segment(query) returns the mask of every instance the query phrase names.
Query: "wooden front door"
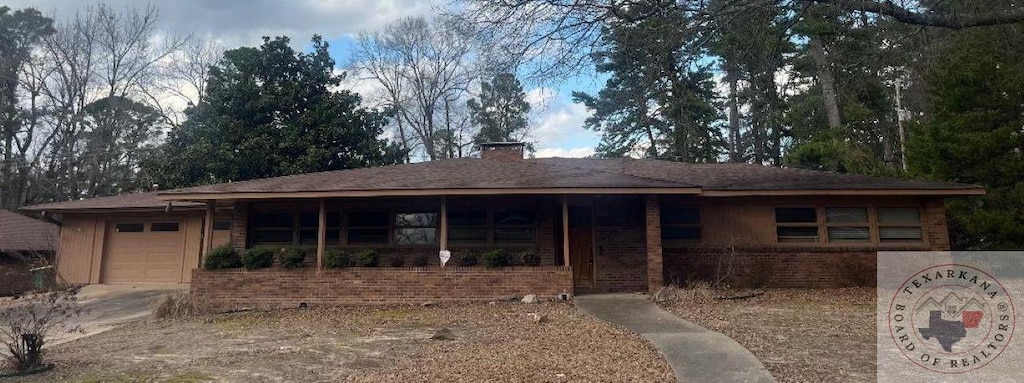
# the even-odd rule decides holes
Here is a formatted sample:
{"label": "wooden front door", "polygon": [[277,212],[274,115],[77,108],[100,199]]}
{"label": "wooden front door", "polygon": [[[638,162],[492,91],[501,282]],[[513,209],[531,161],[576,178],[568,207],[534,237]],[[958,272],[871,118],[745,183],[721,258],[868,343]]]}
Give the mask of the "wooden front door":
{"label": "wooden front door", "polygon": [[594,262],[592,210],[590,206],[569,206],[569,257],[574,276],[575,285],[581,287],[594,287]]}

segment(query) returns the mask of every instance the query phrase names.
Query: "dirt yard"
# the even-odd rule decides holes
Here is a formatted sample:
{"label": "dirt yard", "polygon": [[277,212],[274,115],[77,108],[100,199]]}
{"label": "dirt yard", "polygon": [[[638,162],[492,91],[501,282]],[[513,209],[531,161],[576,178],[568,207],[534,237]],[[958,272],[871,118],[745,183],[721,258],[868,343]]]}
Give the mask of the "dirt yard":
{"label": "dirt yard", "polygon": [[711,329],[721,332],[734,339],[754,353],[779,382],[820,382],[824,381],[873,382],[876,377],[876,296],[873,288],[823,289],[773,289],[760,296],[748,299],[728,300],[713,299],[714,296],[736,296],[745,292],[715,292],[704,295],[707,289],[694,294],[692,290],[681,290],[676,299],[662,304],[665,308],[679,316]]}
{"label": "dirt yard", "polygon": [[[225,314],[199,317],[191,320],[142,322],[55,347],[47,356],[57,365],[56,370],[19,381],[149,382],[258,381],[452,382],[506,381],[515,382],[674,382],[669,366],[654,349],[637,336],[598,321],[576,311],[570,304],[443,304],[438,306],[358,307]],[[431,340],[431,336],[441,327],[451,329],[454,340]],[[546,314],[546,319],[538,325],[528,315],[532,313]]]}

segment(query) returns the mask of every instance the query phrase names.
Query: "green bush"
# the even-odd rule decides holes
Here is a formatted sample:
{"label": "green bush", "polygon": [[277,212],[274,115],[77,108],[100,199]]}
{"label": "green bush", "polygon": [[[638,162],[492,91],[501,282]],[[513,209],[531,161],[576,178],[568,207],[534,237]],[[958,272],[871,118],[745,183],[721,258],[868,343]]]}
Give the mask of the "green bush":
{"label": "green bush", "polygon": [[325,256],[324,262],[326,267],[331,268],[342,268],[347,267],[351,265],[351,257],[349,253],[338,249],[331,249],[326,251]]}
{"label": "green bush", "polygon": [[508,254],[505,250],[501,249],[495,249],[487,251],[483,255],[483,264],[487,267],[493,268],[500,267],[508,266],[510,263],[510,258]]}
{"label": "green bush", "polygon": [[458,256],[458,266],[469,267],[477,265],[479,256],[477,253],[470,251],[461,252]]}
{"label": "green bush", "polygon": [[395,256],[390,259],[390,266],[393,267],[400,267],[404,266],[405,262],[405,260],[403,256],[399,255]]}
{"label": "green bush", "polygon": [[525,250],[527,251],[522,251],[519,255],[520,260],[523,265],[530,266],[539,266],[541,262],[540,256],[534,251],[530,250]]}
{"label": "green bush", "polygon": [[367,249],[357,252],[354,258],[355,265],[361,267],[374,267],[378,266],[379,259],[377,254],[375,250],[371,249]]}
{"label": "green bush", "polygon": [[290,268],[302,266],[306,253],[305,249],[295,246],[282,248],[277,254],[278,263],[285,268]]}
{"label": "green bush", "polygon": [[225,245],[214,248],[206,255],[204,261],[204,268],[208,270],[236,268],[243,266],[238,253],[231,245]]}
{"label": "green bush", "polygon": [[413,266],[419,267],[423,267],[428,265],[429,263],[429,256],[425,254],[419,254],[413,258]]}
{"label": "green bush", "polygon": [[269,248],[258,247],[256,248],[248,249],[241,257],[242,266],[247,270],[251,270],[270,267],[273,263],[275,256],[275,251]]}

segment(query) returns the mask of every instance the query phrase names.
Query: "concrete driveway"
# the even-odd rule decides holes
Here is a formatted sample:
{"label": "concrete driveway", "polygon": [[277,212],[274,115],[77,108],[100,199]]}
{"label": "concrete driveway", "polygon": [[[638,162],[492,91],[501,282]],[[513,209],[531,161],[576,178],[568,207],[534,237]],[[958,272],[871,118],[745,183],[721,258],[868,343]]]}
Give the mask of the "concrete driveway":
{"label": "concrete driveway", "polygon": [[48,347],[106,331],[127,323],[148,318],[152,312],[155,302],[162,296],[174,291],[188,290],[188,285],[166,284],[154,284],[152,285],[89,285],[82,288],[79,293],[79,301],[85,312],[74,321],[83,329],[85,333],[62,333],[52,334],[47,343]]}

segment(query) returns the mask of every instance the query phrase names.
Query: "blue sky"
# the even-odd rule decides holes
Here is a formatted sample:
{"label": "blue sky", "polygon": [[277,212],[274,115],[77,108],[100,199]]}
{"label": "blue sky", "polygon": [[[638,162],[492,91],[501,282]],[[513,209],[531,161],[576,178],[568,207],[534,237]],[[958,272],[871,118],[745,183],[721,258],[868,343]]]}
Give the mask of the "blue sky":
{"label": "blue sky", "polygon": [[[430,2],[414,0],[379,0],[375,1],[355,0],[152,0],[148,3],[157,8],[160,14],[159,28],[162,33],[175,34],[190,34],[198,38],[217,41],[226,48],[259,45],[261,36],[290,36],[298,48],[315,33],[323,36],[331,45],[332,55],[340,66],[348,63],[355,35],[360,32],[377,30],[390,21],[406,16],[429,16],[435,12]],[[538,156],[579,156],[591,154],[599,139],[598,134],[581,128],[587,114],[585,108],[571,102],[571,92],[575,90],[594,92],[602,85],[588,76],[580,76],[540,89],[527,89],[527,93],[549,95],[549,102],[535,106],[536,112],[532,119],[533,134]],[[46,14],[55,16],[58,21],[73,17],[76,11],[101,2],[97,0],[6,0],[4,4],[15,9],[34,7]],[[145,6],[145,2],[133,0],[105,0],[106,4],[116,9]]]}

